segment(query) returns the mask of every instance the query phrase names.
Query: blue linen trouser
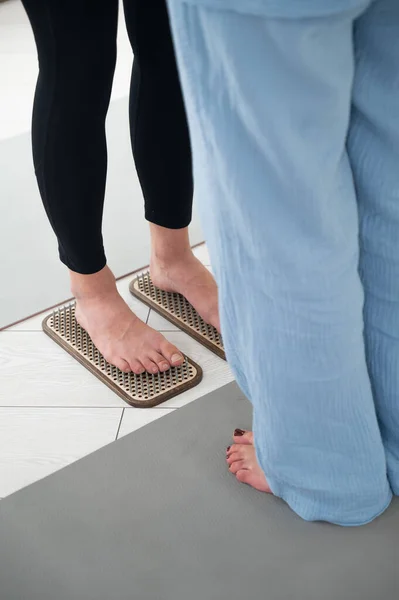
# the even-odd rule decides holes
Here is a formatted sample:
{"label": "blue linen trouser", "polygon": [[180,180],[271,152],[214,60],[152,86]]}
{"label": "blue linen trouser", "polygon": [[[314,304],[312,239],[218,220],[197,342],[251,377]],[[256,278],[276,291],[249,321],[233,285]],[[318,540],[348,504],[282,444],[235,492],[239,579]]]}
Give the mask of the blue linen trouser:
{"label": "blue linen trouser", "polygon": [[248,14],[243,11],[221,10],[182,0],[168,1],[192,138],[196,192],[220,294],[222,330],[228,358],[239,383],[253,405],[253,424],[257,457],[274,494],[282,498],[305,520],[324,520],[343,525],[361,525],[384,511],[399,490],[399,0],[380,0],[331,16],[295,19]]}

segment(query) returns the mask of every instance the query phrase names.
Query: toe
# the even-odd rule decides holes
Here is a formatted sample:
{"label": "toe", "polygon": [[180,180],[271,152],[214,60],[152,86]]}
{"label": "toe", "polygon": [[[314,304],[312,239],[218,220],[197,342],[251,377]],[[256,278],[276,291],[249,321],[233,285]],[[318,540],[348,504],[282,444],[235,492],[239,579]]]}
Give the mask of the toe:
{"label": "toe", "polygon": [[240,448],[234,450],[234,445],[231,450],[227,453],[226,459],[229,465],[230,465],[235,462],[244,459],[243,454]]}
{"label": "toe", "polygon": [[133,360],[129,362],[132,372],[138,375],[139,375],[146,371],[145,370],[144,366],[137,360]]}
{"label": "toe", "polygon": [[145,357],[141,361],[145,369],[148,373],[155,374],[159,372],[159,370],[157,364],[150,359],[149,357]]}
{"label": "toe", "polygon": [[234,445],[229,446],[226,451],[226,456],[228,457],[234,454],[241,453],[242,449],[241,449],[240,445],[236,444],[232,444]]}
{"label": "toe", "polygon": [[253,433],[250,431],[248,431],[237,428],[234,432],[233,437],[233,439],[236,444],[245,445],[253,445],[254,442],[253,437]]}
{"label": "toe", "polygon": [[164,339],[160,347],[161,352],[171,366],[180,366],[184,361],[184,357],[182,353],[174,346]]}
{"label": "toe", "polygon": [[131,368],[128,362],[123,359],[118,357],[113,360],[109,360],[110,364],[112,364],[117,367],[120,371],[127,373],[131,371]]}
{"label": "toe", "polygon": [[238,471],[246,469],[245,468],[245,461],[241,460],[237,460],[230,465],[229,470],[231,472],[235,475]]}
{"label": "toe", "polygon": [[149,355],[149,357],[158,367],[159,371],[164,372],[170,369],[170,365],[168,361],[166,361],[164,356],[163,356],[159,353],[154,351],[154,352]]}

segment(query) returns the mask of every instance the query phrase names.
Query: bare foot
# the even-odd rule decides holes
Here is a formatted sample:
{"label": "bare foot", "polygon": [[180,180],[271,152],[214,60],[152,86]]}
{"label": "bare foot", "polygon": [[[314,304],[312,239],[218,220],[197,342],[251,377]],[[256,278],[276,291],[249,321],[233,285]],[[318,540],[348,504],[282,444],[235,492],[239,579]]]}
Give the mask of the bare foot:
{"label": "bare foot", "polygon": [[207,324],[214,326],[220,332],[220,326],[218,306],[218,293],[216,283],[212,275],[204,265],[194,256],[190,250],[176,260],[167,262],[161,262],[154,257],[151,262],[151,278],[155,286],[165,291],[180,293],[190,302]]}
{"label": "bare foot", "polygon": [[250,486],[262,492],[272,493],[265,476],[257,461],[255,447],[250,444],[235,444],[227,449],[226,459],[229,466],[229,470],[236,476],[237,480]]}
{"label": "bare foot", "polygon": [[[184,361],[184,357],[175,346],[171,344],[158,332],[149,327],[133,314],[129,307],[118,293],[112,273],[106,268],[98,274],[86,276],[80,276],[75,280],[85,277],[81,286],[84,292],[77,293],[76,286],[74,292],[76,296],[76,318],[81,327],[87,331],[96,347],[100,351],[107,361],[126,372],[132,371],[137,374],[147,371],[154,374],[160,371],[166,371],[172,366],[180,366]],[[103,280],[104,286],[100,292],[97,282]],[[97,278],[91,280],[86,278]]]}

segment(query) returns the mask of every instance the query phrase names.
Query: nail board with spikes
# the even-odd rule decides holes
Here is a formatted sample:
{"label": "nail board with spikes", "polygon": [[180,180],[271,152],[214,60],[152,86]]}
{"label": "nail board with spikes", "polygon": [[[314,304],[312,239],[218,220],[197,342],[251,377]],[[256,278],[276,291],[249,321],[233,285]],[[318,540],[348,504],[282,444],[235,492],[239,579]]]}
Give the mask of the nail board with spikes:
{"label": "nail board with spikes", "polygon": [[75,303],[60,307],[43,320],[43,331],[86,368],[130,405],[136,407],[148,408],[156,406],[185,391],[197,385],[202,379],[202,368],[186,356],[182,366],[172,368],[165,372],[156,374],[145,373],[138,375],[131,372],[127,373],[121,371],[116,367],[107,362],[95,346],[87,332],[77,323],[75,316]]}
{"label": "nail board with spikes", "polygon": [[151,308],[213,352],[222,359],[226,359],[222,338],[218,331],[212,326],[206,323],[200,316],[191,304],[181,295],[176,293],[166,292],[156,287],[152,282],[149,271],[137,276],[130,284],[130,292],[137,298],[146,304]]}

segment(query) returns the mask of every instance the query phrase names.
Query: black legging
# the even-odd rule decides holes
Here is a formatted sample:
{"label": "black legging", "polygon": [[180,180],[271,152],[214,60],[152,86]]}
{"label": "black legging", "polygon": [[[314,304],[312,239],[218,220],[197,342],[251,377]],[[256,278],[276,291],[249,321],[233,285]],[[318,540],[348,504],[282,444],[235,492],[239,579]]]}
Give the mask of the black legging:
{"label": "black legging", "polygon": [[[105,120],[109,104],[116,59],[118,0],[22,0],[32,25],[37,45],[40,69],[35,98],[32,129],[34,164],[41,195],[49,219],[58,239],[61,260],[72,270],[84,274],[94,273],[103,268],[106,262],[101,231],[107,164]],[[172,42],[165,0],[124,0],[126,24],[135,58],[132,74],[130,96],[130,122],[133,153],[145,201],[145,217],[151,222],[168,228],[179,229],[187,226],[191,219],[193,187],[189,135]]]}

